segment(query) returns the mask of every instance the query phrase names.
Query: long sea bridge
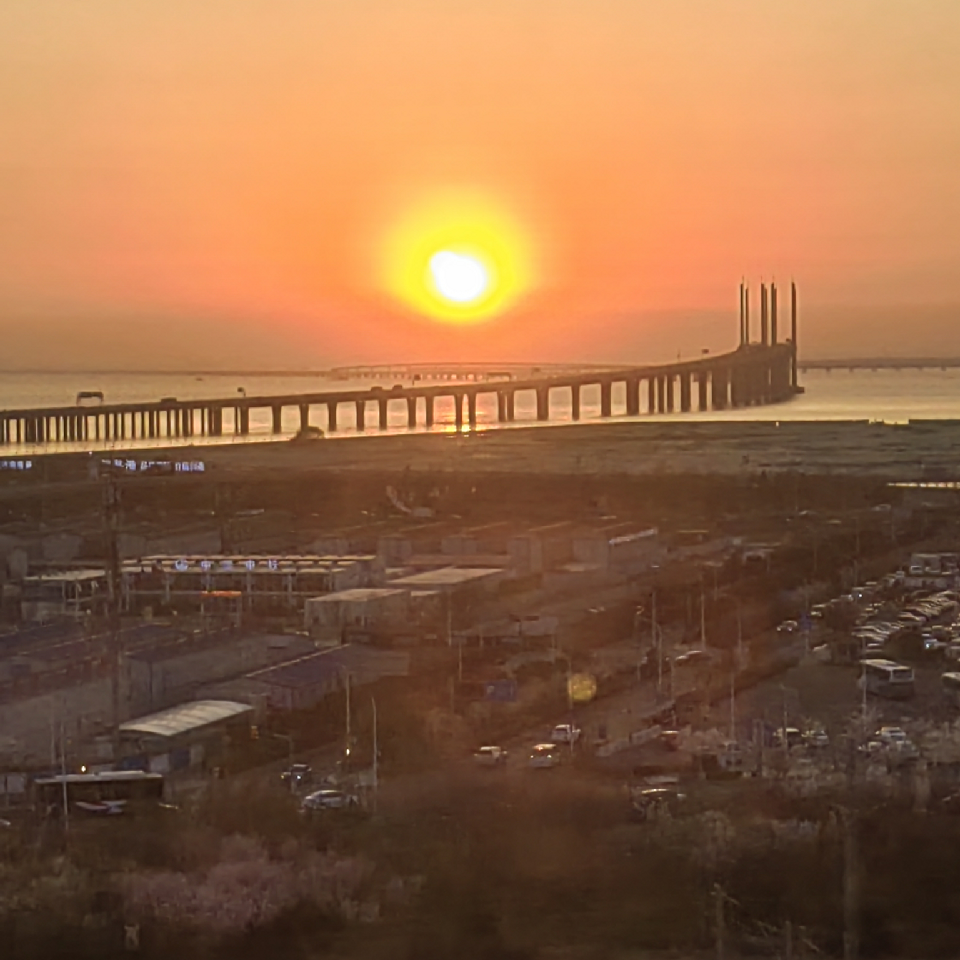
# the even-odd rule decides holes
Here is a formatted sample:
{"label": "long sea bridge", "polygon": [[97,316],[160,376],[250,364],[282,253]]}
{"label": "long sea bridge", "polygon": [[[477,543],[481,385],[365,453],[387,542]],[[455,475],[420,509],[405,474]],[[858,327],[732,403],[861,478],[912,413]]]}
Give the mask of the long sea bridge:
{"label": "long sea bridge", "polygon": [[[537,422],[551,420],[551,400],[561,393],[568,394],[571,419],[580,420],[582,390],[599,386],[601,417],[612,416],[614,385],[624,386],[626,415],[719,410],[781,402],[798,393],[796,343],[796,289],[792,288],[792,338],[778,342],[776,286],[771,286],[769,307],[766,287],[761,286],[761,334],[758,342],[750,342],[749,295],[741,285],[739,346],[728,353],[663,364],[611,367],[533,366],[518,376],[517,369],[497,371],[477,365],[472,376],[461,373],[461,379],[430,378],[399,365],[386,372],[405,375],[414,382],[366,389],[329,389],[311,393],[182,400],[167,398],[157,401],[0,411],[0,444],[84,443],[142,439],[148,441],[199,437],[250,436],[252,410],[268,410],[273,434],[283,433],[284,411],[294,407],[299,413],[299,430],[322,426],[328,434],[339,431],[341,406],[354,406],[356,430],[365,430],[371,406],[380,430],[388,429],[391,404],[405,407],[407,427],[434,426],[437,400],[452,398],[455,428],[476,427],[478,396],[495,394],[498,422],[506,424],[516,420],[516,395],[528,391],[534,395]],[[343,368],[341,375],[355,376],[359,368]],[[323,411],[320,424],[313,421],[317,410]]]}

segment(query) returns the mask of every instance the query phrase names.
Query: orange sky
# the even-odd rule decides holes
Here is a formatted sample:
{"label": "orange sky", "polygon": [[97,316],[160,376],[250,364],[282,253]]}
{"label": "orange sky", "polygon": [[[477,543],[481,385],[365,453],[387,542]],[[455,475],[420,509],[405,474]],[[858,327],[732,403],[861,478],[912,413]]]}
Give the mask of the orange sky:
{"label": "orange sky", "polygon": [[[803,306],[802,342],[807,354],[960,352],[960,2],[956,0],[803,0],[483,0],[217,0],[132,3],[127,0],[31,0],[0,5],[0,327],[7,346],[1,365],[67,367],[304,366],[397,359],[652,359],[733,345],[739,276],[798,278]],[[537,264],[526,295],[487,323],[456,327],[421,318],[383,289],[381,251],[392,225],[435,194],[457,190],[483,195],[518,224]]]}

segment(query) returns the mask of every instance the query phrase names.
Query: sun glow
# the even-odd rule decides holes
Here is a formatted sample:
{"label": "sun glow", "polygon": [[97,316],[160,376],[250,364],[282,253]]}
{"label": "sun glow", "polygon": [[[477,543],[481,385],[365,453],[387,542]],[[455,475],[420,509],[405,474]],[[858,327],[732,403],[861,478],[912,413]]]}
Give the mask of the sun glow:
{"label": "sun glow", "polygon": [[528,247],[517,224],[486,199],[458,194],[443,196],[419,205],[398,222],[385,243],[383,258],[383,282],[390,293],[418,314],[452,323],[467,323],[489,319],[501,314],[532,287],[533,275]]}

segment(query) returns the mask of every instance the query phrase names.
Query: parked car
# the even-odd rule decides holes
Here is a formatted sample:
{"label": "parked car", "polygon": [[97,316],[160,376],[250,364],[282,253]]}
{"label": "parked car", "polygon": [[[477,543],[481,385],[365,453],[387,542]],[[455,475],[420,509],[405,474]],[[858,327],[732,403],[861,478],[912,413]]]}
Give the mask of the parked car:
{"label": "parked car", "polygon": [[534,746],[529,757],[528,764],[531,768],[542,769],[548,769],[557,766],[560,762],[560,751],[556,743],[544,743]]}
{"label": "parked car", "polygon": [[804,741],[810,748],[819,750],[829,747],[830,743],[830,739],[826,732],[822,730],[810,730],[804,736]]}
{"label": "parked car", "polygon": [[640,822],[646,822],[667,815],[675,815],[680,812],[686,796],[673,787],[655,787],[638,791],[633,794],[631,801],[631,819]]}
{"label": "parked car", "polygon": [[775,743],[779,746],[785,746],[789,749],[794,747],[799,746],[803,743],[803,736],[801,732],[798,728],[790,727],[776,731],[775,736]]}
{"label": "parked car", "polygon": [[576,743],[580,740],[582,733],[580,729],[570,724],[559,724],[553,728],[549,739],[555,744],[565,743],[566,744]]}
{"label": "parked car", "polygon": [[293,764],[281,774],[281,780],[288,785],[291,790],[296,790],[307,785],[312,782],[313,776],[312,768],[308,764],[300,763]]}
{"label": "parked car", "polygon": [[323,789],[305,796],[300,807],[305,812],[311,812],[352,808],[359,807],[359,798],[355,795],[336,789]]}
{"label": "parked car", "polygon": [[490,745],[480,747],[473,755],[475,762],[481,766],[501,766],[506,763],[508,754],[499,746]]}

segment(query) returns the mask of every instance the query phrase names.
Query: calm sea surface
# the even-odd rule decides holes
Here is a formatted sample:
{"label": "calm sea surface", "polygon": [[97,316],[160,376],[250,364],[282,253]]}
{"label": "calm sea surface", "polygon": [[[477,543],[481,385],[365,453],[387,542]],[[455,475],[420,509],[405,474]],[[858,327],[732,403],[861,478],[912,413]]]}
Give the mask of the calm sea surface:
{"label": "calm sea surface", "polygon": [[[840,370],[829,373],[818,371],[803,375],[801,382],[807,392],[789,402],[766,407],[652,417],[643,413],[638,420],[748,421],[829,420],[878,420],[901,423],[911,419],[960,420],[960,370],[849,372]],[[178,400],[284,394],[371,388],[373,381],[348,382],[316,376],[290,375],[263,376],[154,374],[76,374],[0,373],[0,409],[73,405],[79,390],[101,390],[107,403],[153,401],[172,396]],[[528,391],[516,395],[516,426],[535,426],[535,397]],[[268,409],[251,413],[251,440],[272,439]],[[582,394],[581,420],[599,419],[599,388],[585,388]],[[495,396],[491,394],[478,398],[478,420],[481,427],[497,425]],[[569,393],[557,390],[550,407],[553,422],[571,420]],[[435,431],[451,430],[453,422],[452,401],[437,401]],[[390,404],[389,433],[407,432],[405,403]],[[356,435],[353,404],[342,404],[339,411],[340,436]],[[613,390],[613,415],[625,419],[625,399],[622,388]],[[300,424],[297,410],[285,410],[284,433],[290,436]],[[326,429],[326,411],[314,407],[311,422]],[[372,404],[367,415],[367,433],[376,433],[376,414]],[[80,444],[48,444],[40,450],[84,449]],[[97,445],[103,447],[145,446],[144,440]],[[192,437],[191,443],[234,442],[232,434],[214,442]]]}

